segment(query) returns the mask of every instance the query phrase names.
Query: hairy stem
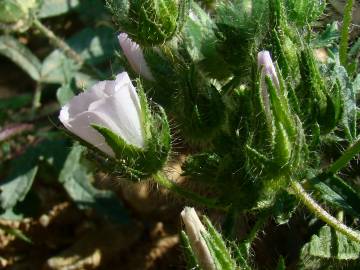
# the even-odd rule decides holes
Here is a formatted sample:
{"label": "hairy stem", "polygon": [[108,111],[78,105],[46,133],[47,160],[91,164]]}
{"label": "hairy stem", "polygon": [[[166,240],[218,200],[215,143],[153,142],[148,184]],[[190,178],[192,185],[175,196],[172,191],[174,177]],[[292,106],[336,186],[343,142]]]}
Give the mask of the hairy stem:
{"label": "hairy stem", "polygon": [[154,180],[159,184],[164,187],[172,191],[185,198],[189,199],[193,201],[211,208],[220,208],[225,209],[225,207],[221,207],[217,202],[217,200],[207,198],[195,193],[181,187],[166,177],[163,173],[160,172],[153,175]]}
{"label": "hairy stem", "polygon": [[347,61],[348,57],[347,53],[349,40],[349,34],[350,26],[352,18],[352,14],[353,0],[347,0],[346,5],[344,10],[344,14],[341,32],[340,44],[339,53],[340,62],[342,66],[347,67]]}
{"label": "hairy stem", "polygon": [[360,138],[359,138],[347,149],[345,151],[340,158],[335,161],[327,170],[327,172],[331,174],[335,174],[340,170],[347,165],[349,161],[353,159],[360,151]]}
{"label": "hairy stem", "polygon": [[291,180],[291,187],[298,199],[300,199],[305,206],[318,218],[323,221],[336,230],[342,233],[350,239],[357,242],[360,242],[360,233],[348,227],[337,219],[331,215],[316,202],[304,189],[301,184],[295,181]]}
{"label": "hairy stem", "polygon": [[40,20],[36,19],[34,19],[33,24],[35,27],[37,29],[45,36],[49,39],[51,43],[62,51],[77,64],[81,67],[81,66],[85,66],[89,69],[100,79],[104,77],[102,73],[93,66],[85,62],[81,55],[79,54],[74,50],[65,42],[60,38],[53,32],[43,24],[42,24]]}
{"label": "hairy stem", "polygon": [[259,215],[259,216],[256,222],[253,226],[250,231],[247,235],[245,239],[243,241],[243,249],[244,255],[245,253],[248,259],[250,256],[250,249],[252,244],[257,237],[259,233],[265,226],[268,220],[269,215],[269,211],[266,211]]}

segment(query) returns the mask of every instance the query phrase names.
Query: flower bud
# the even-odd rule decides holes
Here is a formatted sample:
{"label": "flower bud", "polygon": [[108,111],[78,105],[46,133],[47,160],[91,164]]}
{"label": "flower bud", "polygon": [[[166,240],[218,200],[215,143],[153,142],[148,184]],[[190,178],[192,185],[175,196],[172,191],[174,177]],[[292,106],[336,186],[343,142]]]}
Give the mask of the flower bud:
{"label": "flower bud", "polygon": [[258,95],[266,120],[266,124],[268,131],[265,136],[261,141],[266,141],[267,145],[270,141],[270,150],[266,144],[257,147],[268,152],[267,157],[273,165],[271,166],[280,172],[279,167],[283,171],[288,172],[302,163],[298,161],[299,151],[303,151],[303,140],[298,140],[298,137],[303,137],[303,132],[301,122],[297,120],[297,116],[291,111],[289,102],[287,96],[287,92],[281,74],[277,72],[268,51],[262,51],[258,53],[258,66],[260,70],[259,83],[260,88]]}
{"label": "flower bud", "polygon": [[137,92],[126,72],[117,75],[116,80],[112,81],[102,81],[97,83],[89,90],[75,97],[61,109],[59,119],[67,129],[81,141],[90,147],[90,149],[96,149],[98,153],[111,161],[111,170],[117,170],[129,177],[138,179],[149,176],[162,168],[166,161],[171,147],[169,128],[164,111],[160,108],[160,114],[151,114],[146,99],[145,94],[141,91]]}
{"label": "flower bud", "polygon": [[269,77],[276,88],[279,89],[279,81],[277,76],[275,67],[272,61],[269,51],[260,51],[257,57],[258,67],[260,70],[260,83],[262,102],[264,107],[265,113],[267,119],[268,125],[271,125],[272,119],[272,115],[270,107],[270,102],[268,89],[265,78],[266,76],[270,76]]}
{"label": "flower bud", "polygon": [[203,235],[208,233],[207,232],[204,226],[201,222],[194,208],[189,207],[185,207],[181,214],[182,219],[185,225],[185,229],[189,239],[191,247],[199,264],[202,269],[216,269],[215,264]]}
{"label": "flower bud", "polygon": [[145,60],[143,52],[139,45],[131,40],[126,33],[121,33],[118,37],[119,43],[122,49],[125,56],[133,70],[138,74],[142,76],[148,80],[154,80],[154,78],[149,67],[148,66]]}
{"label": "flower bud", "polygon": [[31,11],[36,8],[38,4],[36,0],[2,0],[0,3],[0,28],[3,28],[13,30],[24,30],[29,25],[28,21],[30,20],[31,16]]}
{"label": "flower bud", "polygon": [[322,134],[327,134],[333,130],[341,120],[343,112],[345,100],[342,100],[340,87],[338,83],[332,84],[332,85],[324,79],[316,62],[312,49],[306,48],[299,54],[299,59],[301,80],[297,91],[298,99],[304,105],[302,108],[302,112],[304,119],[303,121],[310,127],[316,123],[320,126],[320,130]]}
{"label": "flower bud", "polygon": [[185,21],[185,13],[189,8],[189,0],[154,0],[144,1],[130,0],[126,1],[122,0],[108,0],[107,4],[111,12],[113,13],[115,22],[119,25],[121,31],[128,33],[131,38],[139,44],[143,46],[152,46],[159,45],[172,38]]}

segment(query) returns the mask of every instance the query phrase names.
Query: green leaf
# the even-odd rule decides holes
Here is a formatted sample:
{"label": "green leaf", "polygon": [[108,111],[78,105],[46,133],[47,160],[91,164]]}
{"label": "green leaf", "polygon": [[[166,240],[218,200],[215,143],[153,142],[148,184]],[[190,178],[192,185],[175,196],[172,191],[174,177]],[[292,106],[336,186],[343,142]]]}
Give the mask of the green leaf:
{"label": "green leaf", "polygon": [[[344,67],[336,65],[334,69],[332,78],[338,80],[340,87],[341,92],[341,96],[343,100],[343,110],[342,125],[344,126],[347,137],[351,141],[355,139],[357,135],[357,130],[356,125],[357,117],[356,94],[354,87],[354,85],[351,81]],[[336,83],[338,82],[333,82]]]}
{"label": "green leaf", "polygon": [[24,95],[11,96],[13,97],[5,98],[0,98],[0,110],[14,110],[22,108],[32,103],[32,96],[28,94],[22,94]]}
{"label": "green leaf", "polygon": [[310,242],[306,243],[303,247],[301,251],[300,260],[300,269],[320,269],[314,266],[318,266],[329,261],[333,264],[335,264],[338,262],[347,262],[351,260],[355,260],[359,259],[360,253],[360,244],[356,242],[350,240],[342,234],[334,230],[327,225],[324,225],[320,230],[318,235],[312,235]]}
{"label": "green leaf", "polygon": [[0,54],[1,54],[9,58],[27,73],[28,73],[31,78],[37,81],[40,77],[41,64],[38,58],[26,47],[13,37],[9,36],[0,36]]}
{"label": "green leaf", "polygon": [[318,192],[318,196],[329,204],[342,210],[352,215],[360,217],[360,197],[356,191],[350,186],[337,176],[330,176],[322,180],[322,177],[310,179],[308,182],[314,190]]}
{"label": "green leaf", "polygon": [[[87,28],[77,33],[68,40],[67,41],[68,45],[81,55],[85,62],[93,64],[98,64],[109,58],[112,54],[116,40],[111,29],[106,27],[101,27],[94,30],[94,29]],[[58,83],[65,84],[70,82],[72,78],[77,77],[84,79],[85,77],[82,73],[79,75],[78,71],[80,67],[71,59],[68,58],[63,52],[58,49],[56,49],[45,58],[41,71],[41,80],[50,83]]]}
{"label": "green leaf", "polygon": [[312,47],[317,48],[326,47],[331,45],[336,41],[337,41],[340,35],[337,22],[333,22],[332,24],[328,24],[326,28],[323,32],[318,35],[317,35],[315,39],[311,41]]}
{"label": "green leaf", "polygon": [[59,102],[61,106],[62,106],[69,102],[71,98],[73,98],[76,94],[76,85],[73,84],[75,84],[73,80],[72,82],[65,84],[64,84],[59,88],[58,89],[56,95],[57,99]]}
{"label": "green leaf", "polygon": [[0,205],[2,209],[8,209],[14,207],[16,203],[23,200],[31,187],[35,177],[38,170],[38,166],[36,165],[37,155],[36,151],[33,149],[29,149],[21,156],[11,161],[11,167],[9,175],[6,179],[0,182]]}
{"label": "green leaf", "polygon": [[80,0],[44,0],[42,4],[38,14],[38,18],[45,18],[52,17],[60,15],[67,13],[80,5]]}
{"label": "green leaf", "polygon": [[60,50],[55,50],[49,55],[45,58],[41,70],[41,81],[49,83],[68,83],[74,75],[78,68],[74,61],[65,56]]}
{"label": "green leaf", "polygon": [[123,223],[129,222],[128,216],[122,204],[113,192],[109,191],[102,191],[93,187],[89,181],[92,177],[88,170],[81,162],[81,156],[84,150],[82,146],[75,145],[69,154],[59,177],[59,181],[63,184],[64,188],[80,209],[94,208],[95,210],[116,222]]}
{"label": "green leaf", "polygon": [[105,60],[112,56],[114,49],[118,47],[117,40],[112,29],[108,27],[100,27],[95,29],[86,28],[72,36],[68,41],[69,46],[79,53],[85,61],[92,64],[96,64],[101,63]]}

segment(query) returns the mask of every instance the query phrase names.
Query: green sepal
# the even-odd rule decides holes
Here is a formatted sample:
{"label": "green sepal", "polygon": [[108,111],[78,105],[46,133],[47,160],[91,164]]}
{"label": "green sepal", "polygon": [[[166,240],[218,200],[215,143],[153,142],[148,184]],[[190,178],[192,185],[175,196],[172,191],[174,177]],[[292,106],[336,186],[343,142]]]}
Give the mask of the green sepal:
{"label": "green sepal", "polygon": [[220,132],[225,121],[225,106],[220,93],[218,89],[207,80],[202,73],[197,70],[195,66],[191,66],[184,83],[182,91],[178,94],[178,102],[176,110],[177,115],[177,119],[180,123],[182,131],[185,134],[188,141],[195,144],[206,144],[212,141],[216,135]]}
{"label": "green sepal", "polygon": [[149,0],[145,1],[133,0],[107,0],[107,5],[111,12],[113,13],[115,22],[120,28],[120,30],[125,32],[137,43],[143,46],[153,46],[160,45],[169,40],[180,30],[186,20],[190,5],[190,0],[182,0],[178,1],[172,0]]}
{"label": "green sepal", "polygon": [[202,236],[204,239],[211,254],[216,267],[216,269],[220,269],[227,270],[237,269],[236,263],[232,257],[231,253],[229,249],[226,245],[221,235],[215,228],[210,221],[205,215],[203,218],[205,225],[207,229],[207,232],[202,232]]}
{"label": "green sepal", "polygon": [[217,39],[215,43],[219,54],[226,63],[226,65],[218,65],[217,69],[221,74],[226,70],[230,70],[235,74],[243,78],[247,76],[249,71],[252,70],[248,68],[253,63],[253,57],[249,52],[261,42],[262,37],[268,29],[268,16],[267,1],[263,0],[259,0],[255,1],[218,1],[214,18],[217,29],[216,33]]}
{"label": "green sepal", "polygon": [[171,141],[170,128],[165,112],[162,107],[158,106],[158,113],[154,114],[151,123],[151,129],[150,127],[151,134],[151,138],[149,138],[145,147],[145,153],[142,167],[143,166],[146,173],[150,175],[156,173],[161,168],[163,168],[168,160],[171,149]]}
{"label": "green sepal", "polygon": [[125,158],[130,160],[135,159],[144,151],[142,149],[137,147],[134,145],[127,143],[126,141],[116,134],[109,129],[95,124],[90,125],[96,130],[104,137],[106,142],[111,148],[114,152],[117,159],[121,159]]}
{"label": "green sepal", "polygon": [[275,142],[274,147],[274,152],[273,154],[274,158],[273,160],[275,164],[281,168],[288,164],[290,160],[292,151],[292,145],[288,135],[284,127],[280,122],[276,122]]}
{"label": "green sepal", "polygon": [[274,84],[269,76],[266,76],[265,78],[268,89],[268,91],[270,99],[271,109],[273,113],[273,117],[274,117],[276,121],[280,122],[289,134],[290,137],[292,137],[296,134],[295,129],[294,123],[291,112],[290,111],[288,101],[286,96],[285,95],[285,90],[280,88],[280,90],[276,89]]}
{"label": "green sepal", "polygon": [[33,14],[39,5],[38,0],[0,0],[0,29],[11,31],[18,31],[22,32],[26,30],[30,27],[33,18]]}
{"label": "green sepal", "polygon": [[310,48],[305,48],[301,53],[299,57],[301,80],[297,91],[298,95],[299,101],[305,105],[301,116],[306,122],[307,127],[314,125],[315,122],[319,124],[321,134],[326,135],[336,128],[336,127],[341,121],[343,117],[344,107],[344,100],[341,87],[339,80],[334,81],[332,86],[330,83],[325,81],[317,65],[313,54]]}
{"label": "green sepal", "polygon": [[326,110],[323,115],[322,115],[318,118],[318,122],[321,127],[321,133],[323,134],[327,134],[333,130],[339,123],[342,117],[343,109],[343,104],[341,95],[339,83],[337,82],[334,86],[332,91],[330,92],[332,93],[326,93],[327,102],[326,109]]}
{"label": "green sepal", "polygon": [[287,9],[288,16],[290,21],[295,22],[297,26],[302,27],[314,21],[324,12],[326,5],[327,1],[311,0],[288,0],[284,2]]}
{"label": "green sepal", "polygon": [[181,244],[183,248],[185,257],[186,259],[187,269],[189,269],[200,270],[200,269],[197,262],[196,257],[191,247],[189,239],[185,232],[182,230],[180,233],[180,238]]}

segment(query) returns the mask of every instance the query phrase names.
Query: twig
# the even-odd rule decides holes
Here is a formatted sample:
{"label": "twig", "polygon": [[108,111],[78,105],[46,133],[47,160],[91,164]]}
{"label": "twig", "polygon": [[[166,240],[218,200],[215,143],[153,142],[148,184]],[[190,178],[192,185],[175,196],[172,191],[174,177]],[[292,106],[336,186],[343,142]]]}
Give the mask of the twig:
{"label": "twig", "polygon": [[35,127],[31,124],[27,124],[25,123],[23,124],[18,124],[9,126],[0,131],[0,143],[4,141],[8,140],[11,138],[24,132],[32,130]]}
{"label": "twig", "polygon": [[40,32],[50,40],[53,44],[64,52],[68,57],[72,59],[81,67],[81,66],[85,66],[91,70],[100,79],[104,77],[102,73],[92,65],[85,62],[81,55],[79,54],[74,50],[65,42],[54,34],[51,30],[41,23],[38,19],[34,19],[33,24]]}

